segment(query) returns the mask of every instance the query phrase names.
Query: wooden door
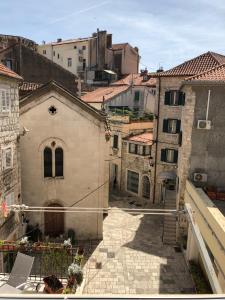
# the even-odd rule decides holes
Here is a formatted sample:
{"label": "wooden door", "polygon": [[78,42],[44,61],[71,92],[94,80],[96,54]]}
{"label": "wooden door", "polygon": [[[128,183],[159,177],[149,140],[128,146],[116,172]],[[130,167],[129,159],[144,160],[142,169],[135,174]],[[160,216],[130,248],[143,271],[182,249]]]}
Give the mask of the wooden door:
{"label": "wooden door", "polygon": [[[51,237],[58,237],[59,235],[64,234],[64,212],[45,212],[44,218],[45,222],[45,235],[49,235]],[[49,207],[61,207],[62,209],[62,206],[56,203],[54,203],[48,206]]]}

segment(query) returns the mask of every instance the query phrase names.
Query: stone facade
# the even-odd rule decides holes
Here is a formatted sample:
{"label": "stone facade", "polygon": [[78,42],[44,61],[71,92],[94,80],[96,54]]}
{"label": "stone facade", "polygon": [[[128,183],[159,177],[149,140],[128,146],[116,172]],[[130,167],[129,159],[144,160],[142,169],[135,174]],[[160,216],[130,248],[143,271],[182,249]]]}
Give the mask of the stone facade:
{"label": "stone facade", "polygon": [[[207,174],[207,182],[195,182],[195,185],[200,187],[209,186],[217,188],[224,189],[225,172],[224,149],[225,145],[224,144],[224,112],[225,108],[224,103],[224,94],[225,90],[224,85],[206,83],[196,85],[186,84],[182,88],[186,95],[186,102],[182,114],[182,119],[183,123],[182,128],[183,135],[182,144],[180,151],[180,156],[178,164],[179,188],[179,194],[178,196],[182,201],[184,197],[185,184],[187,179],[194,181],[194,173],[200,173]],[[209,89],[211,93],[208,118],[211,122],[211,129],[197,129],[198,120],[206,120],[206,114],[208,93]]]}
{"label": "stone facade", "polygon": [[[153,192],[151,188],[153,185],[152,168],[150,165],[149,160],[149,156],[151,155],[145,156],[134,154],[129,153],[129,141],[123,140],[122,145],[122,158],[121,187],[121,191],[127,192],[139,198],[140,200],[149,202],[152,201],[152,192]],[[138,192],[136,193],[129,191],[127,185],[127,181],[128,171],[131,171],[136,173],[139,174],[139,177]],[[150,190],[149,197],[143,197],[143,177],[147,177],[150,183]],[[135,143],[140,145],[144,145],[144,143]]]}
{"label": "stone facade", "polygon": [[[129,118],[120,116],[112,116],[110,119],[110,125],[112,134],[111,141],[111,149],[110,154],[112,158],[110,160],[110,191],[118,191],[127,192],[126,183],[126,178],[127,168],[134,171],[138,170],[138,173],[140,173],[140,177],[145,174],[152,178],[152,173],[150,174],[150,168],[153,172],[153,169],[149,167],[149,154],[148,158],[128,153],[128,142],[123,139],[131,134],[138,134],[143,132],[147,130],[152,130],[153,126],[153,122],[135,121],[136,122],[129,121]],[[118,147],[114,148],[113,142],[114,140],[114,135],[118,136]],[[141,197],[141,182],[140,187],[137,197]],[[152,195],[153,190],[151,189],[150,199]],[[115,181],[115,174],[116,176],[116,184]]]}
{"label": "stone facade", "polygon": [[155,142],[152,148],[152,156],[155,157],[156,165],[154,169],[155,183],[155,192],[154,201],[159,203],[161,196],[161,188],[160,173],[165,172],[170,172],[177,173],[177,163],[168,163],[161,161],[161,150],[167,148],[177,150],[179,151],[179,134],[175,134],[167,133],[163,132],[163,119],[174,119],[181,120],[183,106],[179,105],[175,106],[165,105],[165,92],[171,90],[179,90],[181,86],[181,83],[184,77],[160,77],[157,79],[156,96],[156,106],[159,105],[155,109],[157,117],[154,121],[154,129],[153,133]]}
{"label": "stone facade", "polygon": [[[95,208],[108,207],[108,179],[109,175],[108,164],[109,144],[105,138],[105,118],[102,114],[68,93],[56,84],[52,83],[37,90],[33,94],[22,99],[20,112],[21,124],[30,130],[21,140],[22,184],[23,200],[27,205],[36,206],[55,206],[68,207],[74,205],[74,207]],[[30,218],[32,226],[38,224],[43,234],[51,236],[48,231],[54,231],[55,236],[62,234],[66,235],[69,229],[74,229],[77,239],[102,239],[102,229],[103,215],[100,213],[71,213],[65,212],[60,218],[61,225],[58,227],[57,216],[53,214],[52,215],[31,213]],[[63,172],[58,176],[56,172],[56,149],[62,149],[63,156],[62,167]],[[51,174],[46,176],[44,171],[48,168],[44,160],[46,148],[51,149],[52,161],[50,162]],[[54,107],[53,113],[49,109]]]}
{"label": "stone facade", "polygon": [[[0,93],[5,92],[10,96],[9,104],[9,111],[3,111],[3,102],[0,103],[0,193],[1,201],[5,200],[8,205],[21,203],[21,195],[19,153],[18,143],[19,133],[19,107],[18,86],[18,82],[14,79],[4,77],[0,75]],[[16,239],[19,233],[19,222],[18,217],[11,212],[5,219],[1,210],[0,225],[0,235],[1,239]],[[1,96],[0,98],[2,102]]]}

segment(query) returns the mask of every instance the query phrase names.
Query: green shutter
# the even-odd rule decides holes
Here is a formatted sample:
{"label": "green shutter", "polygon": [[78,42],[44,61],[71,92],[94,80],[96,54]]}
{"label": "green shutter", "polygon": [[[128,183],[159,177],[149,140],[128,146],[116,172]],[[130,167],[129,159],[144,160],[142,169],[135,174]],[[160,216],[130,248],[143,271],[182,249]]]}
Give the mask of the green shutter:
{"label": "green shutter", "polygon": [[171,93],[171,91],[166,91],[165,94],[165,99],[164,104],[166,105],[170,105]]}
{"label": "green shutter", "polygon": [[182,146],[182,131],[179,132],[178,142],[179,146]]}
{"label": "green shutter", "polygon": [[135,101],[139,101],[140,96],[140,92],[139,91],[135,91],[135,95],[134,99]]}
{"label": "green shutter", "polygon": [[181,120],[176,120],[176,133],[179,133],[180,131],[181,124]]}
{"label": "green shutter", "polygon": [[168,132],[168,119],[164,119],[163,122],[163,132]]}
{"label": "green shutter", "polygon": [[166,149],[161,149],[161,161],[164,161],[165,163],[166,159]]}
{"label": "green shutter", "polygon": [[174,163],[177,163],[178,159],[178,150],[174,150]]}
{"label": "green shutter", "polygon": [[180,91],[179,90],[179,94],[178,103],[180,105],[185,105],[185,93],[184,93]]}

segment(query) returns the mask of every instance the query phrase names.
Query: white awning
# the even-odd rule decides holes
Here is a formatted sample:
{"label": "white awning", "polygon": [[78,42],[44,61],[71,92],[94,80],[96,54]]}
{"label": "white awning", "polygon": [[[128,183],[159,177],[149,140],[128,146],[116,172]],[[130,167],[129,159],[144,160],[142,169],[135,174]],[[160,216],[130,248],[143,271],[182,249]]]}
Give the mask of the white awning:
{"label": "white awning", "polygon": [[116,73],[111,70],[104,70],[104,72],[105,72],[112,75],[116,75]]}

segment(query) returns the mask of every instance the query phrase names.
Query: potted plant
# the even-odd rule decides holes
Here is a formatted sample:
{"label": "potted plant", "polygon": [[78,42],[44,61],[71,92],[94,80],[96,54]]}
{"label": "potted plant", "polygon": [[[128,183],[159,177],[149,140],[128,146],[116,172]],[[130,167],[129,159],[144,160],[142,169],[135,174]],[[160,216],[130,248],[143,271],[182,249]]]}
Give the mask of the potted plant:
{"label": "potted plant", "polygon": [[80,266],[74,263],[72,263],[68,268],[68,276],[67,283],[66,287],[63,292],[64,294],[75,293],[78,285],[82,285],[81,284],[83,280],[83,272]]}
{"label": "potted plant", "polygon": [[65,239],[63,244],[64,250],[65,248],[68,254],[72,254],[72,245],[71,240],[69,237],[66,241]]}
{"label": "potted plant", "polygon": [[26,248],[29,244],[28,238],[29,237],[25,236],[19,241],[19,249],[21,250],[25,250]]}

